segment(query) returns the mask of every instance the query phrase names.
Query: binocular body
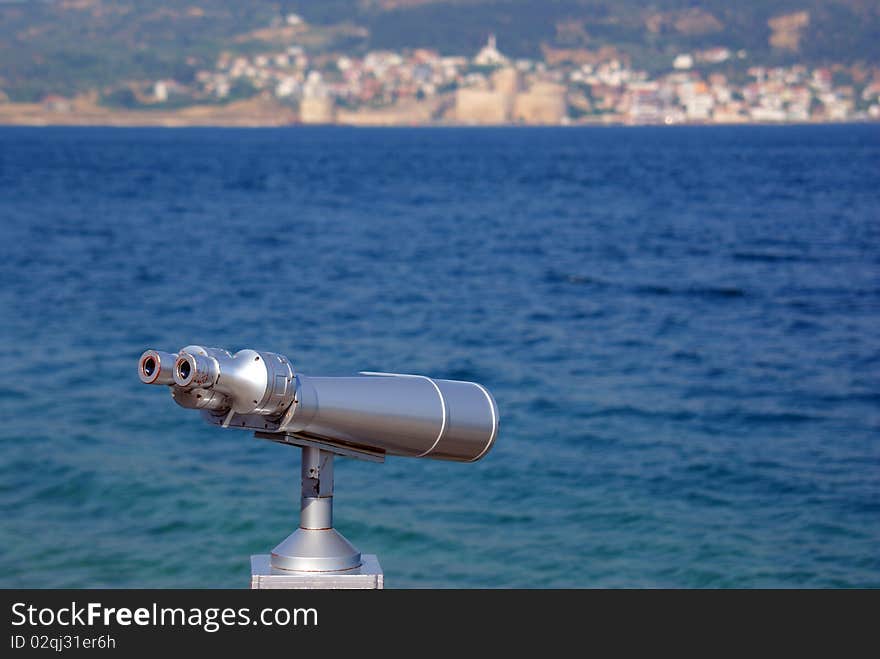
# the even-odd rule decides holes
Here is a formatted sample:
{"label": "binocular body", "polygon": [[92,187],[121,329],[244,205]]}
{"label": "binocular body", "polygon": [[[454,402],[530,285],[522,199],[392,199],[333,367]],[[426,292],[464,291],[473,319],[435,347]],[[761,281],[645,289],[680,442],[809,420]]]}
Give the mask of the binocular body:
{"label": "binocular body", "polygon": [[139,375],[142,383],[169,386],[175,401],[184,408],[197,409],[213,424],[256,431],[264,438],[268,434],[291,435],[348,450],[374,452],[388,455],[468,462],[477,461],[489,451],[498,434],[499,420],[497,404],[487,389],[478,383],[428,378],[424,376],[366,372],[350,377],[314,377],[296,373],[289,359],[280,354],[245,349],[234,354],[222,349],[190,345],[173,354],[148,349],[139,359]]}

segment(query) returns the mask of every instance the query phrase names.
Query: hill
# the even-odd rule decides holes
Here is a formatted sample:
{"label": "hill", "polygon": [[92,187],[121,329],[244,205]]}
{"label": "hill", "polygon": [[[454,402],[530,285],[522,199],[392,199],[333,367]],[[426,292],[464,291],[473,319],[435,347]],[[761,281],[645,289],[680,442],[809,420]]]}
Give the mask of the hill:
{"label": "hill", "polygon": [[[0,91],[14,101],[35,101],[49,94],[69,95],[88,90],[109,88],[129,80],[175,79],[186,84],[199,69],[211,65],[221,51],[253,52],[265,47],[265,42],[291,35],[311,52],[336,52],[357,54],[376,49],[431,48],[447,54],[472,54],[493,31],[507,55],[538,58],[560,50],[592,50],[611,45],[627,55],[635,65],[650,70],[669,62],[677,52],[718,46],[749,52],[748,62],[822,64],[880,63],[880,4],[873,0],[780,0],[770,3],[752,0],[735,4],[722,0],[657,0],[647,3],[630,0],[395,0],[183,0],[53,0],[42,2],[0,0]],[[288,14],[297,14],[313,27],[306,32],[283,28]]]}

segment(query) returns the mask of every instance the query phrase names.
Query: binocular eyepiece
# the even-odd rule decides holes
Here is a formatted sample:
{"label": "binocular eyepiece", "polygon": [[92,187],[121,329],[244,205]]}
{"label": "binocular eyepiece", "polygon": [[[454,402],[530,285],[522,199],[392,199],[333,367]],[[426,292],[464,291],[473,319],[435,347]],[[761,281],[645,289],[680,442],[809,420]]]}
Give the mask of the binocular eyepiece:
{"label": "binocular eyepiece", "polygon": [[254,430],[264,437],[279,434],[314,440],[347,450],[457,461],[475,461],[487,453],[496,439],[499,423],[497,405],[488,390],[476,383],[388,373],[363,373],[353,377],[313,377],[296,374],[290,361],[281,354],[245,349],[234,354],[222,349],[190,345],[173,354],[149,349],[139,358],[139,377],[143,383],[169,386],[174,400],[184,408],[199,409],[207,420],[216,425]]}
{"label": "binocular eyepiece", "polygon": [[177,354],[167,353],[154,350],[147,350],[142,355],[139,361],[139,375],[142,382],[146,384],[171,385],[175,383],[173,375],[175,363],[177,359]]}
{"label": "binocular eyepiece", "polygon": [[181,406],[195,409],[230,410],[237,414],[276,415],[293,402],[293,371],[286,357],[272,353],[243,350],[233,355],[224,349],[187,346],[176,354],[148,350],[140,357],[139,374],[143,383],[172,385],[174,398]]}

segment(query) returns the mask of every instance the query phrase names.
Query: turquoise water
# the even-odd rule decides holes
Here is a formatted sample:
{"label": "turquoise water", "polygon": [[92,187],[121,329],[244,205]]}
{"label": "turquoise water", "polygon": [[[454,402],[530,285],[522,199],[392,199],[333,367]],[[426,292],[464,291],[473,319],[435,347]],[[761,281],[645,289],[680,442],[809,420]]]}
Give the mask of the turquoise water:
{"label": "turquoise water", "polygon": [[0,129],[0,447],[0,587],[245,587],[249,577],[248,555],[267,551],[297,525],[298,451],[213,427],[174,405],[165,391],[139,384],[135,362],[145,347],[172,350],[189,343],[281,351],[306,374],[348,374],[365,369],[478,380],[494,391],[503,427],[494,451],[473,466],[396,458],[381,466],[338,460],[336,514],[339,529],[363,551],[380,555],[389,587],[798,586],[880,586],[880,128],[873,126],[643,129],[227,130]]}

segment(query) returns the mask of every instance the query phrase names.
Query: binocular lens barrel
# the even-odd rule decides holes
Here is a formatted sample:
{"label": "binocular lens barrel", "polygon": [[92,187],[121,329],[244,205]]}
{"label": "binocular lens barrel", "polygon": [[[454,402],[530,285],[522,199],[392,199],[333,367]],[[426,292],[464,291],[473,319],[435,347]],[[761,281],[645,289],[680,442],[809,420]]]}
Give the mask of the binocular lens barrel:
{"label": "binocular lens barrel", "polygon": [[139,376],[142,382],[146,384],[167,385],[174,385],[174,368],[177,358],[177,354],[170,353],[153,350],[147,350],[142,355],[139,361]]}
{"label": "binocular lens barrel", "polygon": [[181,387],[192,387],[209,388],[215,384],[220,374],[220,369],[215,359],[207,355],[193,354],[181,351],[174,366],[173,373],[174,383]]}
{"label": "binocular lens barrel", "polygon": [[390,455],[468,462],[477,460],[487,453],[497,436],[499,421],[497,406],[491,394],[481,385],[471,382],[444,380],[415,375],[365,373],[355,377],[298,377],[297,406],[291,419],[282,429],[309,436],[382,450]]}

